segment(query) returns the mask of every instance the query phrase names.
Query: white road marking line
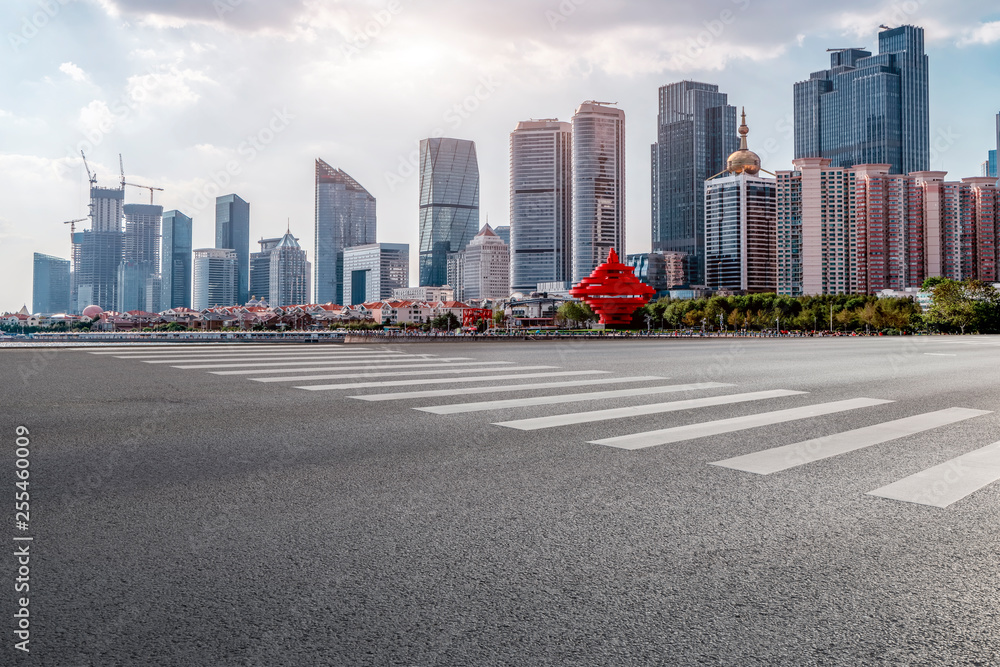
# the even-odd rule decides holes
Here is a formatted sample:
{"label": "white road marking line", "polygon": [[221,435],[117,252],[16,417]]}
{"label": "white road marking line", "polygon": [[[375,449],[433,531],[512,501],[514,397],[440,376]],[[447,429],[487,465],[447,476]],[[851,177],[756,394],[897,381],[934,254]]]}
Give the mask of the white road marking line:
{"label": "white road marking line", "polygon": [[924,353],[925,356],[944,356],[953,357],[957,354],[940,353]]}
{"label": "white road marking line", "polygon": [[438,414],[454,414],[470,412],[558,404],[624,397],[639,396],[735,386],[727,383],[706,382],[698,383],[590,392],[502,400],[452,404],[426,407],[418,407],[412,409]]}
{"label": "white road marking line", "polygon": [[806,392],[790,390],[769,390],[763,391],[719,396],[609,409],[547,416],[543,417],[497,422],[495,425],[524,430],[533,430],[598,421],[669,412],[705,407],[805,394]]}
{"label": "white road marking line", "polygon": [[[337,362],[328,359],[325,363],[322,357],[312,360],[278,361],[256,362],[251,361],[236,363],[219,363],[207,364],[201,363],[189,365],[170,366],[173,368],[184,369],[194,369],[239,368],[248,368],[252,367],[263,368],[267,368],[317,365],[321,363],[331,364]],[[378,356],[374,356],[369,359],[362,360],[358,367],[363,368],[365,363],[375,363],[384,357]],[[361,358],[356,358],[350,361],[354,363]],[[500,363],[513,363],[511,362],[497,362]],[[411,359],[411,361],[416,361],[416,359]]]}
{"label": "white road marking line", "polygon": [[248,361],[287,360],[291,361],[308,360],[351,360],[369,358],[429,358],[423,355],[407,355],[399,353],[390,354],[373,352],[350,355],[340,353],[284,354],[244,354],[225,357],[195,358],[175,358],[148,360],[139,360],[143,363],[154,364],[199,363]]}
{"label": "white road marking line", "polygon": [[[243,375],[266,374],[328,372],[343,372],[351,369],[350,364],[358,365],[358,361],[336,361],[334,362],[315,362],[317,366],[310,368],[257,368],[223,371],[208,371],[212,374],[219,375]],[[441,357],[432,359],[398,359],[394,358],[388,359],[367,361],[357,367],[363,369],[379,367],[386,368],[399,368],[404,361],[414,364],[410,367],[427,367],[436,362],[443,362],[443,367],[450,367],[454,361],[475,361],[474,359],[465,357]],[[487,364],[507,364],[511,362],[476,362]]]}
{"label": "white road marking line", "polygon": [[145,352],[168,353],[179,351],[188,351],[194,353],[206,353],[220,351],[269,349],[274,350],[316,350],[325,347],[334,347],[338,349],[371,349],[365,348],[348,347],[340,344],[325,346],[298,344],[212,344],[207,343],[203,344],[181,344],[166,346],[148,346],[144,345],[96,347],[84,347],[68,348],[74,351],[85,351],[96,355],[137,354]]}
{"label": "white road marking line", "polygon": [[915,474],[893,483],[870,492],[867,495],[944,508],[1000,479],[1000,442],[996,442]]}
{"label": "white road marking line", "polygon": [[[344,373],[352,369],[332,369],[340,372],[335,374],[312,375],[289,377],[251,378],[251,380],[264,383],[287,382],[298,382],[318,380],[357,379],[384,376],[397,376],[450,374],[484,372],[505,372],[511,370],[509,367],[497,368],[480,367],[495,364],[507,364],[511,362],[470,362],[464,363],[448,364],[449,368],[432,368],[425,364],[404,364],[393,366],[368,366],[356,369],[354,372]],[[521,367],[527,369],[554,369],[558,366],[533,366]],[[427,370],[401,372],[397,369],[420,368]],[[461,366],[465,368],[451,368],[451,366]],[[377,369],[373,373],[368,369]],[[469,369],[468,366],[477,366]]]}
{"label": "white road marking line", "polygon": [[368,401],[379,401],[400,400],[418,398],[432,398],[450,396],[460,396],[472,394],[497,393],[504,393],[529,390],[623,383],[649,381],[658,381],[670,378],[660,376],[634,376],[630,377],[621,377],[519,384],[499,387],[465,387],[453,389],[447,389],[374,394],[351,396],[349,398]]}
{"label": "white road marking line", "polygon": [[765,475],[868,447],[986,414],[990,411],[959,408],[949,408],[861,428],[714,462],[711,465]]}
{"label": "white road marking line", "polygon": [[889,400],[862,398],[851,399],[770,412],[675,427],[592,441],[590,443],[632,450],[655,446],[764,426],[894,402]]}
{"label": "white road marking line", "polygon": [[[316,354],[330,354],[348,356],[377,353],[373,350],[362,350],[318,349],[314,347],[309,349],[284,350],[280,349],[238,350],[195,351],[181,350],[168,352],[115,354],[110,356],[123,359],[169,359],[173,357],[183,357],[188,356],[198,359],[203,359],[216,356],[223,357],[228,357],[258,355],[270,355],[293,356]],[[403,352],[386,350],[380,353],[389,355],[403,354]]]}
{"label": "white road marking line", "polygon": [[584,375],[589,374],[604,374],[610,372],[601,370],[586,370],[584,371],[566,371],[542,373],[533,373],[475,377],[445,378],[438,378],[398,381],[367,382],[326,385],[317,385],[299,386],[295,388],[313,391],[319,391],[339,389],[351,389],[371,387],[405,386],[431,384],[449,384],[461,382],[482,382],[511,379]]}

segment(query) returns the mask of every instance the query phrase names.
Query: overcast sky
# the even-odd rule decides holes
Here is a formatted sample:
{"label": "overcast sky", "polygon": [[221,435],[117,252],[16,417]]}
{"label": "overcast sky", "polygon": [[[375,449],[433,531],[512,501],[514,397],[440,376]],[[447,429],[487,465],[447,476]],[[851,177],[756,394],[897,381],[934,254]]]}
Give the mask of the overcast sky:
{"label": "overcast sky", "polygon": [[[828,66],[827,47],[877,47],[877,26],[908,23],[925,27],[930,66],[932,169],[946,170],[955,178],[978,175],[987,150],[995,146],[995,115],[1000,107],[1000,9],[994,0],[796,3],[779,0],[372,0],[4,0],[2,12],[0,92],[0,312],[31,305],[32,252],[70,257],[69,230],[61,221],[87,216],[88,184],[78,150],[82,147],[101,184],[116,185],[120,152],[128,182],[161,187],[154,202],[194,217],[194,247],[214,246],[214,196],[235,192],[251,203],[251,238],[280,235],[288,222],[313,259],[314,159],[319,157],[351,174],[377,198],[378,241],[409,243],[415,281],[418,205],[415,159],[418,140],[432,135],[475,140],[481,173],[481,219],[495,226],[508,223],[509,134],[518,121],[533,118],[568,119],[584,100],[614,101],[626,112],[627,196],[627,253],[650,250],[650,145],[655,139],[657,87],[686,78],[714,83],[748,113],[749,142],[772,171],[792,166],[792,84]],[[126,202],[149,202],[148,190],[128,188]]]}

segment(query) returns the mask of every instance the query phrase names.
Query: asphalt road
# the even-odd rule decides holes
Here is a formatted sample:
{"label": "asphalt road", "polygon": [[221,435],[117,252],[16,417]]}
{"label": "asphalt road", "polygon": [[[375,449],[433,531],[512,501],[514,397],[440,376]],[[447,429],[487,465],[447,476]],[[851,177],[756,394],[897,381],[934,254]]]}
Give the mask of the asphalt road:
{"label": "asphalt road", "polygon": [[[1000,665],[1000,481],[939,507],[869,494],[1000,440],[1000,337],[921,338],[704,340],[471,343],[372,346],[374,357],[353,345],[214,348],[129,358],[70,349],[0,349],[0,431],[5,442],[0,463],[8,554],[15,536],[30,536],[30,655],[15,648],[17,558],[4,558],[0,602],[6,622],[0,664],[49,665]],[[711,463],[947,409],[990,411],[765,475]],[[859,398],[885,402],[633,450],[592,441]],[[694,383],[725,383],[704,388],[441,415],[413,408]],[[311,391],[301,386],[485,376],[478,368],[437,375],[453,356],[495,362],[491,375],[587,371],[605,373]],[[581,422],[529,431],[494,423],[697,399],[709,405]],[[30,528],[14,528],[15,426],[30,430]],[[497,391],[367,402],[351,396],[458,388],[494,387]],[[349,354],[319,372],[306,360],[286,367],[263,356],[313,352]],[[924,484],[924,498],[942,498],[982,473],[959,464],[945,486]],[[668,378],[513,391],[510,385],[637,377]],[[725,403],[714,397],[786,389],[787,395]],[[264,383],[257,379],[323,374],[353,378]],[[810,452],[864,438],[853,434],[812,443]],[[121,353],[155,352],[132,345]]]}

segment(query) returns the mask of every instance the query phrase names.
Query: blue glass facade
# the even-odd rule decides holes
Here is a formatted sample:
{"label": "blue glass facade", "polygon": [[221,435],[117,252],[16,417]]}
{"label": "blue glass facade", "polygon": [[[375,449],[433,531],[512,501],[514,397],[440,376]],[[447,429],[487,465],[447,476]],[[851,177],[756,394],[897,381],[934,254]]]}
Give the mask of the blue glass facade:
{"label": "blue glass facade", "polygon": [[859,164],[890,164],[890,174],[928,170],[930,161],[929,127],[928,59],[924,52],[923,28],[905,25],[879,32],[879,54],[859,49],[838,50],[831,53],[831,69],[813,73],[809,80],[795,84],[793,94],[794,108],[795,158],[830,157],[833,167],[847,167]]}
{"label": "blue glass facade", "polygon": [[343,171],[332,167],[322,160],[316,159],[315,186],[315,299],[317,303],[334,303],[342,305],[350,301],[351,293],[344,294],[343,268],[345,248],[374,243],[376,236],[376,200],[365,188]]}
{"label": "blue glass facade", "polygon": [[237,259],[236,284],[236,303],[219,305],[244,305],[249,299],[250,233],[250,205],[236,194],[216,197],[216,248],[235,250]]}
{"label": "blue glass facade", "polygon": [[67,313],[70,309],[70,261],[36,252],[33,257],[33,285],[32,312],[43,314]]}
{"label": "blue glass facade", "polygon": [[717,85],[690,81],[682,81],[659,88],[657,140],[651,147],[652,213],[652,247],[654,251],[677,251],[687,253],[686,284],[704,284],[703,264],[704,254],[704,181],[725,169],[727,156],[738,148],[735,107],[728,104],[728,94],[720,93]]}
{"label": "blue glass facade", "polygon": [[178,210],[164,212],[162,222],[161,265],[161,308],[165,310],[183,307],[190,308],[192,295],[192,219]]}
{"label": "blue glass facade", "polygon": [[475,142],[450,138],[431,138],[420,141],[419,260],[419,286],[440,286],[447,283],[447,257],[465,248],[479,230],[479,173]]}

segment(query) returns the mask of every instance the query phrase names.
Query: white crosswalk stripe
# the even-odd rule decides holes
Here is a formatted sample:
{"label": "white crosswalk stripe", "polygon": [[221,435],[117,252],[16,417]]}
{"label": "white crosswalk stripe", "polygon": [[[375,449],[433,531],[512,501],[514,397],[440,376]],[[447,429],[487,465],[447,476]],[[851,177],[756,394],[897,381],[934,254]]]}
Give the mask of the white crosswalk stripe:
{"label": "white crosswalk stripe", "polygon": [[591,379],[506,385],[498,387],[465,387],[453,389],[444,389],[385,393],[351,396],[349,398],[367,401],[384,401],[471,395],[472,394],[495,394],[541,389],[560,388],[651,381],[659,381],[669,379],[661,376],[634,376]]}
{"label": "white crosswalk stripe", "polygon": [[[247,361],[236,363],[203,363],[176,365],[170,366],[173,368],[193,370],[203,369],[204,370],[232,368],[230,369],[255,367],[258,368],[270,368],[317,365],[322,362],[322,357],[318,360],[305,360],[267,361],[263,362],[255,361]],[[365,363],[372,363],[384,357],[377,355],[370,358],[365,359]],[[359,367],[364,367],[364,363],[360,364],[354,360],[350,361]],[[321,363],[334,363],[328,360]],[[509,364],[513,362],[498,362],[501,363]]]}
{"label": "white crosswalk stripe", "polygon": [[651,395],[658,394],[719,388],[733,386],[725,383],[706,382],[688,384],[647,387],[557,395],[467,403],[462,403],[414,408],[412,409],[438,414],[455,414],[491,410],[569,403],[605,399]]}
{"label": "white crosswalk stripe", "polygon": [[712,465],[766,475],[875,445],[990,413],[986,411],[961,408],[950,408],[861,428],[714,462]]}
{"label": "white crosswalk stripe", "polygon": [[[564,371],[540,373],[531,373],[473,377],[445,378],[433,378],[414,380],[346,383],[341,384],[300,386],[295,388],[316,391],[378,387],[405,386],[432,384],[443,384],[473,382],[481,382],[514,379],[569,376],[593,374],[605,374],[610,372],[601,370],[582,370],[580,371]],[[507,371],[516,369],[503,369]]]}
{"label": "white crosswalk stripe", "polygon": [[214,357],[201,359],[197,358],[175,358],[148,360],[137,360],[147,364],[177,364],[181,363],[198,364],[203,364],[219,362],[260,361],[279,361],[286,360],[290,362],[326,360],[332,361],[343,360],[354,362],[356,360],[386,358],[428,358],[416,355],[373,353],[361,355],[346,355],[338,353],[326,354],[315,354],[289,355],[238,355],[231,357]]}
{"label": "white crosswalk stripe", "polygon": [[868,495],[912,503],[944,508],[993,483],[1000,480],[1000,442],[996,442],[941,464],[922,471],[868,493]]}
{"label": "white crosswalk stripe", "polygon": [[[223,350],[284,350],[289,349],[316,350],[325,348],[316,345],[298,344],[255,344],[235,343],[223,344],[203,343],[199,344],[151,345],[138,344],[134,345],[102,346],[94,346],[67,348],[73,351],[84,351],[97,355],[111,355],[127,353],[158,352],[171,353],[177,351],[186,351],[202,353]],[[335,349],[371,349],[356,347],[352,345],[348,348],[341,345],[335,345]]]}
{"label": "white crosswalk stripe", "polygon": [[[354,372],[344,373],[347,369],[337,369],[341,373],[285,377],[251,378],[253,381],[265,383],[286,382],[298,382],[320,380],[354,379],[384,376],[403,376],[500,372],[508,372],[513,369],[508,367],[496,368],[489,368],[489,364],[508,364],[512,362],[470,362],[448,364],[448,368],[432,368],[427,370],[411,371],[401,371],[397,369],[419,368],[428,369],[428,364],[402,364],[393,366],[379,365],[372,365],[357,368]],[[553,369],[559,367],[548,365],[519,367],[524,370],[547,369]],[[463,368],[450,368],[457,365]],[[389,369],[381,372],[377,369]]]}
{"label": "white crosswalk stripe", "polygon": [[437,358],[396,358],[374,359],[363,364],[356,361],[349,361],[315,362],[316,366],[312,367],[274,368],[255,368],[224,371],[208,371],[215,375],[247,375],[293,373],[331,372],[336,371],[344,372],[356,367],[360,369],[366,369],[376,367],[392,368],[413,367],[431,367],[438,363],[445,368],[457,365],[452,362],[461,362],[468,361],[475,364],[508,364],[512,362],[476,362],[467,357],[439,357]]}
{"label": "white crosswalk stripe", "polygon": [[662,403],[556,415],[534,418],[497,422],[496,425],[523,430],[533,430],[605,420],[678,411],[696,408],[783,397],[802,394],[807,392],[788,390],[769,390],[739,394],[734,394]]}
{"label": "white crosswalk stripe", "polygon": [[[181,350],[168,352],[120,354],[110,355],[120,359],[153,360],[167,360],[173,358],[183,358],[188,357],[199,360],[217,357],[242,357],[267,356],[289,357],[307,355],[334,355],[346,357],[369,354],[399,355],[407,354],[401,351],[343,350],[319,350],[315,348],[310,349],[253,351],[208,351],[200,352]],[[421,356],[436,356],[434,355],[417,355]]]}
{"label": "white crosswalk stripe", "polygon": [[704,437],[813,417],[880,405],[894,402],[889,400],[864,398],[855,398],[838,401],[726,419],[680,426],[591,441],[591,443],[632,450],[684,441]]}

